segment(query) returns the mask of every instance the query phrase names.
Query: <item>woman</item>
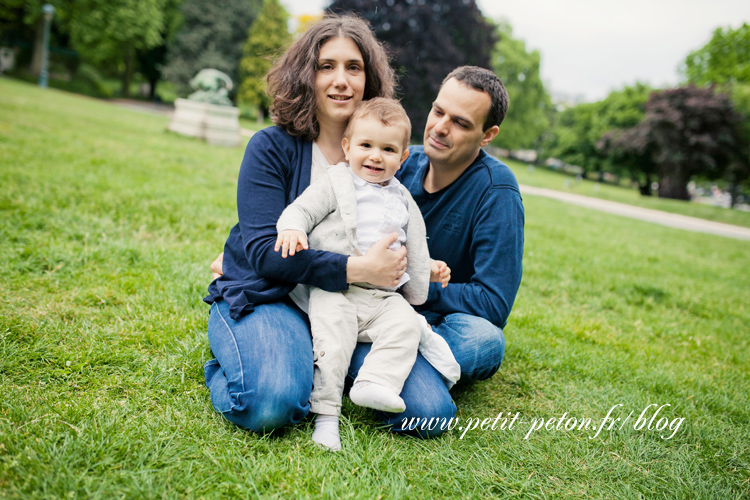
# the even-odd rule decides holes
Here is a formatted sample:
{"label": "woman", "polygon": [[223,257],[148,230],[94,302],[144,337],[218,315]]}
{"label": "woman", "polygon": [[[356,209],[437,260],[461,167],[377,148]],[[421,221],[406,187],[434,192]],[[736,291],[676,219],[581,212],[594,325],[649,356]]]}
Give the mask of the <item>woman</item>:
{"label": "woman", "polygon": [[[396,236],[384,238],[364,256],[354,257],[313,250],[298,253],[294,259],[283,259],[274,250],[277,219],[285,207],[304,191],[319,168],[344,160],[341,140],[349,118],[360,100],[393,95],[394,77],[384,50],[363,20],[352,16],[328,16],[311,26],[284,54],[267,75],[268,91],[275,98],[271,108],[276,125],[255,134],[247,147],[238,180],[238,204],[239,222],[231,231],[225,246],[222,269],[224,274],[211,283],[206,301],[212,306],[207,330],[211,349],[216,358],[205,364],[205,375],[214,408],[235,424],[262,433],[302,420],[308,414],[314,362],[307,315],[288,298],[298,282],[331,291],[345,290],[350,282],[368,282],[382,287],[397,284],[406,267],[405,249],[393,253],[388,248]],[[402,429],[403,418],[424,417],[452,418],[456,409],[438,372],[420,356],[401,393],[408,410],[400,415],[382,415],[396,432]],[[354,377],[370,345],[358,345],[349,375]]]}

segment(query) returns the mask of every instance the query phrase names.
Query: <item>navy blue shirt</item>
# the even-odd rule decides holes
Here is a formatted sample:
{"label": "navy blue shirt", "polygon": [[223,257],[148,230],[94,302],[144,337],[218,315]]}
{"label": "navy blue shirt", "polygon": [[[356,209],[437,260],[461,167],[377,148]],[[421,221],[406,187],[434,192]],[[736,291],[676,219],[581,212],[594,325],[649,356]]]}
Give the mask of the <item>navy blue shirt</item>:
{"label": "navy blue shirt", "polygon": [[432,259],[445,261],[451,269],[451,281],[445,289],[438,283],[431,283],[427,302],[418,308],[445,315],[460,312],[484,318],[502,328],[506,325],[521,281],[524,237],[524,211],[518,184],[511,170],[503,163],[481,150],[477,158],[454,183],[435,193],[427,193],[422,185],[430,164],[421,146],[411,146],[409,156],[402,166],[398,177],[410,192],[422,212],[427,230],[429,252]]}

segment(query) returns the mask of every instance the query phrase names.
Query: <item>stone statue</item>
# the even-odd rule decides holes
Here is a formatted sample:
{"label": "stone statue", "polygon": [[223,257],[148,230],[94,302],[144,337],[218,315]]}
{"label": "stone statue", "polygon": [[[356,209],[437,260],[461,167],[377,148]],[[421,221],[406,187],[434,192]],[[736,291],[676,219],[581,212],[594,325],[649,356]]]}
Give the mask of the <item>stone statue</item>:
{"label": "stone statue", "polygon": [[188,96],[189,100],[227,106],[234,106],[228,96],[228,91],[233,88],[233,84],[229,76],[219,70],[213,69],[202,69],[190,82],[190,86],[197,91]]}

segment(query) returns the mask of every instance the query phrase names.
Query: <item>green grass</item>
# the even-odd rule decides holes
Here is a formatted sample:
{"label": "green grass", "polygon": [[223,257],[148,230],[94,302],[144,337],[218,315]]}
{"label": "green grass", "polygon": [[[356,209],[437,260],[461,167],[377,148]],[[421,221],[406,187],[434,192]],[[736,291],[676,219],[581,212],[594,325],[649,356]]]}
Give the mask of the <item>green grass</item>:
{"label": "green grass", "polygon": [[530,169],[528,164],[509,159],[502,160],[512,169],[520,184],[574,193],[647,208],[745,227],[750,227],[750,212],[746,212],[702,204],[654,197],[644,197],[635,189],[601,183],[585,179],[578,181],[572,176],[538,167]]}
{"label": "green grass", "polygon": [[[228,424],[211,407],[201,368],[210,355],[205,333],[208,308],[201,302],[209,277],[208,267],[236,219],[234,195],[242,148],[222,149],[165,132],[168,119],[122,109],[97,101],[0,78],[0,398],[0,497],[19,498],[575,498],[746,498],[750,493],[749,417],[750,287],[744,275],[750,267],[750,243],[665,228],[532,196],[526,196],[526,249],[523,284],[508,327],[506,361],[493,379],[453,391],[461,419],[494,417],[500,412],[520,412],[522,422],[511,429],[452,431],[434,441],[397,437],[380,429],[370,412],[345,403],[342,453],[328,453],[311,445],[309,420],[278,435],[261,437]],[[668,441],[652,430],[604,430],[594,439],[594,431],[535,431],[525,440],[532,419],[568,416],[601,420],[613,405],[622,404],[613,415],[622,418],[653,403],[672,404],[660,415],[685,419],[678,433]]]}

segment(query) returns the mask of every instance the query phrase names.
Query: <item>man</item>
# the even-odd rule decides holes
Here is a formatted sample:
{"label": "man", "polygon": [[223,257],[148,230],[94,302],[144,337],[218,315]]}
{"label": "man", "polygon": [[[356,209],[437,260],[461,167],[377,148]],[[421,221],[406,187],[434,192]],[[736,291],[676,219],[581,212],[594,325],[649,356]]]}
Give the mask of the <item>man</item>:
{"label": "man", "polygon": [[431,258],[445,261],[451,269],[451,281],[446,288],[431,282],[428,301],[418,309],[448,343],[461,368],[461,380],[482,380],[491,377],[498,369],[503,359],[505,347],[503,332],[521,281],[522,268],[524,211],[517,181],[508,167],[481,149],[496,137],[508,107],[508,95],[501,82],[491,71],[476,67],[465,66],[456,69],[446,77],[434,102],[425,127],[424,146],[411,146],[409,157],[402,166],[400,180],[407,187],[420,208],[425,221]]}

